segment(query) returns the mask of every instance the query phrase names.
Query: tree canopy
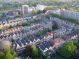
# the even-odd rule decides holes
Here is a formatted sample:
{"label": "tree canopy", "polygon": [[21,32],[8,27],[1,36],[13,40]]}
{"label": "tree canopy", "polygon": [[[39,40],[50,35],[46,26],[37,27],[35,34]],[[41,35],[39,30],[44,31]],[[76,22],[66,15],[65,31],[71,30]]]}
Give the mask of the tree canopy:
{"label": "tree canopy", "polygon": [[38,48],[34,45],[27,45],[25,50],[24,51],[25,56],[27,57],[28,56],[33,58],[37,57],[39,53],[38,52]]}
{"label": "tree canopy", "polygon": [[66,57],[64,58],[69,58],[74,55],[77,49],[77,46],[73,44],[75,43],[72,41],[70,42],[68,42],[64,43],[62,47],[60,48],[59,48],[58,52],[60,55]]}

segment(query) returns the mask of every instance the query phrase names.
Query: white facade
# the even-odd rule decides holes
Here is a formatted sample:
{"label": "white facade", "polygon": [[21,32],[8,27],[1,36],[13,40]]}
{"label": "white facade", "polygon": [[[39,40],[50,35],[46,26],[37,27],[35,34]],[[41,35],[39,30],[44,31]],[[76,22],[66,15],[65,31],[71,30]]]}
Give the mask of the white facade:
{"label": "white facade", "polygon": [[36,9],[35,7],[29,7],[28,13],[32,13],[33,10],[37,10]]}
{"label": "white facade", "polygon": [[53,13],[56,14],[60,15],[61,14],[60,10],[61,11],[60,9],[56,10],[53,10]]}
{"label": "white facade", "polygon": [[22,5],[22,12],[23,14],[27,14],[29,10],[29,6],[27,5]]}
{"label": "white facade", "polygon": [[37,10],[44,10],[46,6],[42,5],[39,5],[39,3],[36,7]]}
{"label": "white facade", "polygon": [[49,14],[53,13],[56,14],[61,15],[61,10],[59,9],[57,10],[46,10],[48,11],[44,14]]}
{"label": "white facade", "polygon": [[58,0],[61,2],[74,2],[78,0],[76,0]]}

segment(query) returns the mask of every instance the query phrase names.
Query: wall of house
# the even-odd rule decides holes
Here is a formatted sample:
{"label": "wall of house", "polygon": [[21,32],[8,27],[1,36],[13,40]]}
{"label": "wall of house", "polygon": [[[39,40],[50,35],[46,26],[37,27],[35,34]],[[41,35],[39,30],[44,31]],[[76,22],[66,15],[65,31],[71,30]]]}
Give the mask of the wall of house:
{"label": "wall of house", "polygon": [[61,15],[67,18],[71,18],[74,19],[79,20],[79,12],[77,12],[66,10],[61,10]]}

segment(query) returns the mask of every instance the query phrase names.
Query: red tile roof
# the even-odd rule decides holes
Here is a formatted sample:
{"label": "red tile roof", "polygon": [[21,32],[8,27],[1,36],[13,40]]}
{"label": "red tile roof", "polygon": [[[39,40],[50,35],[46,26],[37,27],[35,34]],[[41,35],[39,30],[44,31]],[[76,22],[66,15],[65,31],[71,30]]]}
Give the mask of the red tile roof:
{"label": "red tile roof", "polygon": [[61,39],[62,38],[55,38],[54,40],[53,38],[53,43],[59,43],[65,40]]}
{"label": "red tile roof", "polygon": [[53,34],[53,32],[47,32],[48,36],[49,35]]}

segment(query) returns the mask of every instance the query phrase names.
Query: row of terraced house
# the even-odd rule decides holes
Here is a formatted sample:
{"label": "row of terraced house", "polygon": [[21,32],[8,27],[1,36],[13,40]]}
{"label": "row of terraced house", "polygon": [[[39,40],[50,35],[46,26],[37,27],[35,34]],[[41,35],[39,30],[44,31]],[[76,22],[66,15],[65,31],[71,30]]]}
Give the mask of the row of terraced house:
{"label": "row of terraced house", "polygon": [[49,12],[60,15],[65,17],[68,18],[79,20],[79,12],[75,11],[68,10],[64,9],[61,10],[62,9],[57,10],[53,10]]}

